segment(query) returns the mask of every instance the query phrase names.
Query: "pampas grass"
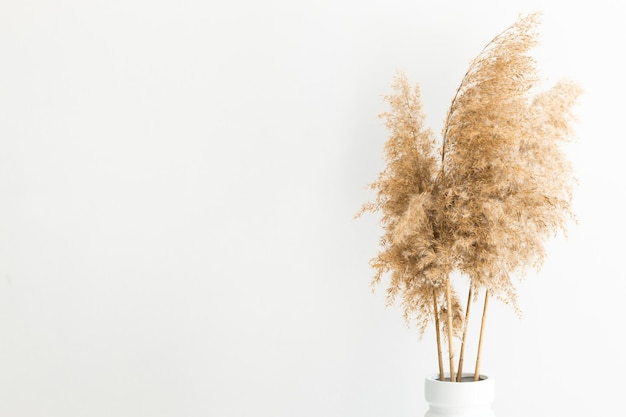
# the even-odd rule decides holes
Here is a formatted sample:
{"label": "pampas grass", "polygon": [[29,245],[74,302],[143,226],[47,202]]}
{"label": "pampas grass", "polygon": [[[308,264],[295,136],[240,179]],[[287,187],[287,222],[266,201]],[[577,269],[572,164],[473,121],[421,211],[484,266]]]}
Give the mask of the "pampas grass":
{"label": "pampas grass", "polygon": [[[459,376],[462,370],[470,305],[482,293],[485,297],[475,374],[479,373],[481,351],[489,295],[517,308],[514,277],[528,267],[539,267],[545,257],[544,242],[558,231],[565,231],[568,221],[574,218],[570,206],[573,179],[571,167],[560,145],[572,136],[572,108],[581,91],[575,83],[561,82],[544,92],[537,92],[538,78],[535,63],[528,53],[536,43],[539,15],[524,16],[489,42],[471,63],[455,94],[446,117],[440,139],[424,124],[419,85],[411,86],[405,74],[397,74],[392,85],[393,94],[385,96],[390,110],[381,115],[390,134],[385,146],[386,167],[371,185],[377,198],[363,206],[362,211],[381,213],[382,234],[380,253],[370,262],[374,270],[373,286],[380,284],[382,276],[389,276],[387,303],[401,302],[407,322],[416,324],[421,336],[430,324],[435,324],[440,374],[443,375],[441,335],[447,344],[451,382],[456,380],[453,339],[462,337]],[[455,271],[469,279],[468,305],[463,308],[450,278]]]}

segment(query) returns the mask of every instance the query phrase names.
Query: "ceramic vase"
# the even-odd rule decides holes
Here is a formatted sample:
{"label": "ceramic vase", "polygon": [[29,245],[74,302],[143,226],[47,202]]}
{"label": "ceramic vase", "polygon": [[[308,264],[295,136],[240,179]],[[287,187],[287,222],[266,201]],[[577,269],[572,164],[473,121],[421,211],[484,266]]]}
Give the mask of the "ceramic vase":
{"label": "ceramic vase", "polygon": [[429,408],[424,417],[496,417],[491,407],[494,400],[494,379],[481,375],[478,381],[474,381],[474,374],[463,374],[462,382],[450,382],[448,375],[443,381],[439,380],[439,375],[434,375],[425,379],[425,398]]}

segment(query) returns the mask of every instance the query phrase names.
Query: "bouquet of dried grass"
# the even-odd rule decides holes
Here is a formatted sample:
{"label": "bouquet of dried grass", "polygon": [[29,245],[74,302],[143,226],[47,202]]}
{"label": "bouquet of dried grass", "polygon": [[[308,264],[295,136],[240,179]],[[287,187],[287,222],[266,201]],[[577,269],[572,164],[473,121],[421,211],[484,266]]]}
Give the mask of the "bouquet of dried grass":
{"label": "bouquet of dried grass", "polygon": [[[381,250],[371,263],[376,272],[372,284],[378,284],[384,274],[391,276],[387,292],[388,304],[401,300],[406,320],[416,322],[421,335],[432,322],[436,331],[440,379],[444,379],[442,337],[448,341],[450,381],[461,381],[470,306],[480,293],[485,293],[474,378],[478,380],[484,327],[489,297],[495,296],[517,308],[512,276],[529,266],[539,267],[545,255],[543,242],[559,230],[564,231],[568,220],[573,217],[570,207],[573,179],[570,165],[560,147],[561,143],[571,137],[572,108],[581,90],[572,82],[560,82],[547,91],[535,93],[538,82],[534,60],[528,54],[536,42],[537,13],[522,18],[488,43],[473,61],[458,88],[448,111],[439,145],[431,130],[425,127],[418,86],[411,87],[405,75],[397,75],[392,86],[395,93],[385,98],[391,109],[382,114],[390,136],[385,146],[387,166],[371,186],[377,193],[376,200],[364,205],[362,211],[380,212],[383,231]],[[455,270],[470,279],[465,310],[449,277]],[[462,339],[457,372],[452,342],[454,337]]]}

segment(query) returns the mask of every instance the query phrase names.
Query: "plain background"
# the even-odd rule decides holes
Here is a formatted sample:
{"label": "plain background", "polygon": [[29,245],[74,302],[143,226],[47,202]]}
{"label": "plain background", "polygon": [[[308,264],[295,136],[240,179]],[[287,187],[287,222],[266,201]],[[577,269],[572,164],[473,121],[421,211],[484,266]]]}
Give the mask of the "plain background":
{"label": "plain background", "polygon": [[623,328],[625,283],[623,242],[624,108],[623,12],[617,1],[440,1],[370,0],[260,1],[25,0],[0,3],[0,415],[9,417],[188,416],[236,417],[241,416],[423,416],[423,378],[437,370],[433,333],[420,340],[415,329],[405,327],[399,309],[384,306],[384,286],[371,293],[369,259],[376,255],[380,233],[377,216],[352,217],[373,196],[366,187],[383,167],[382,147],[387,135],[377,115],[386,108],[382,99],[398,69],[420,84],[429,125],[439,133],[449,102],[470,61],[491,38],[516,20],[520,12],[543,11],[542,46],[535,51],[546,87],[563,76],[577,80],[586,91],[578,107],[577,141],[569,147],[579,181],[574,203],[579,222],[548,244],[548,258],[541,272],[529,271],[519,289],[523,319],[494,301],[489,318],[482,371],[498,380],[494,410],[499,417],[612,414],[620,406],[625,369]]}

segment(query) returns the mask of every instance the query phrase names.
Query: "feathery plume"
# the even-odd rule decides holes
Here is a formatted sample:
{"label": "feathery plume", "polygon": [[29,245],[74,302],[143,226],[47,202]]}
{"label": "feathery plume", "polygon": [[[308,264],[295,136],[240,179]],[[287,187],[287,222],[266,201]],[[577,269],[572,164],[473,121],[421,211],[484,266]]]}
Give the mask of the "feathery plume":
{"label": "feathery plume", "polygon": [[380,212],[383,231],[381,250],[371,263],[375,271],[373,285],[379,283],[383,275],[389,274],[388,303],[394,303],[400,297],[406,322],[415,322],[422,335],[430,323],[436,323],[438,350],[440,332],[448,341],[451,381],[454,377],[452,338],[463,336],[463,349],[469,314],[465,315],[450,279],[451,272],[458,271],[469,278],[470,293],[465,311],[469,313],[469,304],[480,289],[486,293],[482,318],[480,342],[482,346],[488,296],[494,296],[517,309],[516,292],[513,277],[529,266],[539,267],[545,256],[544,241],[557,232],[566,230],[567,222],[574,218],[570,204],[573,184],[572,169],[561,147],[561,143],[572,136],[573,108],[582,90],[573,82],[560,82],[546,92],[536,93],[539,79],[534,61],[528,52],[535,46],[539,14],[524,16],[488,43],[470,65],[455,94],[445,120],[439,148],[432,132],[425,127],[418,86],[411,87],[405,75],[397,74],[392,85],[395,94],[384,97],[391,109],[381,115],[390,134],[385,146],[386,167],[371,186],[377,192],[375,201],[365,204],[361,211]]}

